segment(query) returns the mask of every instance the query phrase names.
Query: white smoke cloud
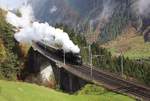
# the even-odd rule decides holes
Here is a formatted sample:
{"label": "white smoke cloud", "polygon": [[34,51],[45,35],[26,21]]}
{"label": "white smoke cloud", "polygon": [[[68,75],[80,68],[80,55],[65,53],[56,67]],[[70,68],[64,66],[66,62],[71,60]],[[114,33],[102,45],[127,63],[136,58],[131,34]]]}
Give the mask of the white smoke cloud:
{"label": "white smoke cloud", "polygon": [[78,46],[74,45],[72,41],[70,39],[67,33],[63,32],[64,31],[60,29],[56,29],[48,24],[49,23],[45,23],[33,22],[32,26],[26,27],[20,30],[21,31],[15,34],[15,39],[20,42],[25,43],[32,43],[32,41],[42,41],[46,42],[50,45],[56,46],[57,45],[61,46],[62,49],[66,51],[64,52],[69,52],[71,51],[75,53],[79,53],[80,49],[79,50]]}
{"label": "white smoke cloud", "polygon": [[21,17],[15,16],[17,15],[13,13],[9,11],[8,11],[6,19],[7,21],[8,22],[18,28],[19,27],[23,27],[21,28],[26,27],[30,25],[32,20],[34,19],[32,9],[32,7],[28,5],[29,6],[24,6],[19,9],[20,14],[21,12]]}
{"label": "white smoke cloud", "polygon": [[72,42],[69,37],[67,33],[60,29],[55,28],[51,26],[47,23],[43,23],[35,22],[33,20],[33,14],[31,6],[24,6],[19,9],[19,12],[20,10],[22,16],[20,17],[17,16],[13,13],[9,11],[6,17],[7,22],[11,24],[17,28],[18,29],[19,29],[14,36],[15,38],[18,42],[32,44],[32,41],[42,42],[41,41],[47,42],[47,44],[56,46],[62,46],[58,48],[60,48],[64,50],[66,52],[70,52],[70,51],[74,53],[79,53],[80,51],[79,47]]}

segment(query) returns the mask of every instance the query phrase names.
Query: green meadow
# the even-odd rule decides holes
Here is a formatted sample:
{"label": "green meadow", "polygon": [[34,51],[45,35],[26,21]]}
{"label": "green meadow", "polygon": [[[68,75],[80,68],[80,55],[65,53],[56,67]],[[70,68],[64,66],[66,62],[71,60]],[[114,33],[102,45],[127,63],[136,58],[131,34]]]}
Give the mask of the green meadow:
{"label": "green meadow", "polygon": [[[52,89],[46,88],[42,86],[38,86],[34,84],[30,84],[17,82],[4,81],[0,81],[0,101],[134,101],[134,100],[126,96],[121,95],[110,92],[105,93],[100,95],[95,95],[91,94],[91,95],[80,94],[80,93],[75,95],[71,95],[64,93],[56,91]],[[83,93],[83,90],[82,91]]]}

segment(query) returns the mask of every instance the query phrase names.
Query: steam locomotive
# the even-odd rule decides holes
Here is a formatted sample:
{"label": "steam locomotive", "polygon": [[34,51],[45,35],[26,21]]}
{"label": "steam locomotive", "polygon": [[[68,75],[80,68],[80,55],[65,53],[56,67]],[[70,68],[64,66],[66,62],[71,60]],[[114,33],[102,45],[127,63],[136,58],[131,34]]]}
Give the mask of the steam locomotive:
{"label": "steam locomotive", "polygon": [[82,65],[82,58],[79,53],[67,52],[65,53],[63,49],[61,49],[51,46],[47,45],[42,42],[38,42],[35,44],[39,45],[39,46],[52,54],[54,54],[52,55],[56,57],[60,60],[63,61],[65,56],[65,62],[70,64],[77,65]]}

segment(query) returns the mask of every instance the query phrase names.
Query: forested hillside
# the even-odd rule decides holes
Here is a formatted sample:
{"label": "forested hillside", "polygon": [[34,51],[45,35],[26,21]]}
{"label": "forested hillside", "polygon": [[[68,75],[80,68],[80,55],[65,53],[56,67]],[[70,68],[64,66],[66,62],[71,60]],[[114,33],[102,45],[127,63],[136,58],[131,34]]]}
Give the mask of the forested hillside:
{"label": "forested hillside", "polygon": [[5,14],[6,12],[0,9],[0,79],[15,80],[17,79],[17,74],[19,73],[20,69],[20,61],[18,57],[17,49],[17,45],[15,41],[14,37],[13,33],[14,35],[13,27],[5,21]]}
{"label": "forested hillside", "polygon": [[[141,17],[139,14],[138,16],[137,12],[133,10],[139,7],[136,7],[136,5],[137,1],[133,0],[81,0],[45,0],[41,2],[40,1],[36,2],[32,0],[33,3],[32,3],[35,10],[35,15],[37,19],[44,22],[46,21],[53,25],[54,25],[58,23],[62,23],[68,25],[77,31],[82,32],[86,35],[89,34],[94,33],[99,36],[97,39],[98,42],[104,43],[111,40],[115,39],[117,36],[121,35],[125,28],[131,25],[137,29],[137,31],[141,31],[143,32],[149,25],[148,17]],[[40,7],[39,8],[38,3],[41,3]],[[54,10],[53,13],[49,11]],[[144,25],[143,26],[143,27],[140,26]],[[41,8],[43,9],[38,9]]]}

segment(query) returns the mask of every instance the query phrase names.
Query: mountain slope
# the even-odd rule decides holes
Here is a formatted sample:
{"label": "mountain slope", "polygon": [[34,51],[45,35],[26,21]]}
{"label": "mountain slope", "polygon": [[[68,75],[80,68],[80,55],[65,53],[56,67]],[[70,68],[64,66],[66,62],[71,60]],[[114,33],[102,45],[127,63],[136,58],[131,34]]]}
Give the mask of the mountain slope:
{"label": "mountain slope", "polygon": [[[35,13],[36,19],[41,21],[44,22],[48,22],[52,25],[54,25],[58,23],[62,23],[68,25],[77,31],[84,33],[84,35],[91,34],[90,36],[93,37],[95,34],[97,38],[96,41],[98,41],[102,44],[111,40],[113,40],[117,37],[123,33],[121,33],[124,29],[124,28],[130,25],[134,26],[138,31],[144,32],[146,28],[150,25],[150,18],[148,17],[144,17],[144,15],[140,15],[138,11],[139,11],[138,1],[134,0],[45,0],[41,2],[40,0],[32,0],[31,4],[33,5]],[[150,35],[148,34],[147,33],[148,41]]]}
{"label": "mountain slope", "polygon": [[133,28],[129,28],[127,29],[128,31],[126,32],[121,36],[116,39],[116,40],[108,42],[108,43],[102,46],[110,50],[111,52],[114,56],[118,56],[121,55],[122,52],[125,57],[129,57],[131,59],[147,58],[149,58],[150,56],[150,43],[147,42],[147,43],[144,41],[143,36],[135,34],[136,32],[137,31]]}

